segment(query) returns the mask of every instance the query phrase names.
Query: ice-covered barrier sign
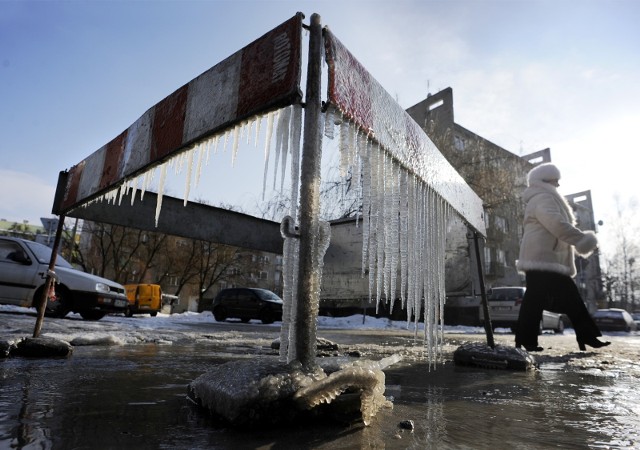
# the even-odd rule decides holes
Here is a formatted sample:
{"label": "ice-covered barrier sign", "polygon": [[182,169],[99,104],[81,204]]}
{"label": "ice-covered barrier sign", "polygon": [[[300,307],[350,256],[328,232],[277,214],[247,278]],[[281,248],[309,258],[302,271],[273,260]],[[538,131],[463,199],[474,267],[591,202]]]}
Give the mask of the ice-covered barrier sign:
{"label": "ice-covered barrier sign", "polygon": [[[212,143],[215,149],[221,133],[233,140],[232,162],[245,127],[267,116],[265,155],[268,163],[269,144],[277,115],[275,160],[285,164],[291,152],[291,193],[290,226],[283,226],[285,241],[284,307],[280,358],[291,364],[282,378],[271,373],[271,365],[262,372],[250,372],[244,364],[239,370],[250,379],[249,390],[241,394],[251,411],[266,398],[258,393],[267,389],[267,402],[280,401],[282,396],[304,408],[313,408],[352,388],[361,393],[362,418],[366,423],[384,403],[384,379],[381,367],[358,364],[330,373],[316,373],[316,327],[323,256],[329,243],[328,226],[319,223],[319,191],[322,132],[331,137],[334,125],[340,124],[341,165],[352,171],[353,179],[362,186],[363,274],[368,266],[370,289],[380,299],[383,289],[388,300],[399,285],[402,298],[419,319],[424,298],[425,339],[432,362],[442,341],[444,286],[444,246],[448,214],[454,210],[476,230],[484,234],[482,203],[445,159],[423,131],[326,28],[324,35],[324,48],[329,67],[329,95],[323,124],[320,91],[323,34],[318,14],[311,19],[304,123],[300,98],[302,13],[297,15],[172,93],[154,106],[115,139],[60,176],[53,212],[62,216],[98,198],[115,199],[129,194],[132,201],[140,179],[142,193],[148,186],[148,174],[160,167],[155,223],[157,227],[167,166],[187,159],[187,185],[183,203],[187,204],[192,165],[197,152],[196,182],[199,175],[202,158]],[[224,413],[238,409],[227,402],[239,367],[234,366],[194,384],[194,396],[213,410],[219,405]],[[304,383],[288,383],[299,378],[289,370],[297,364],[304,375]],[[304,131],[302,155],[298,154],[302,127]],[[233,233],[228,225],[221,234]],[[226,380],[219,386],[211,380]],[[143,225],[134,220],[132,226]]]}

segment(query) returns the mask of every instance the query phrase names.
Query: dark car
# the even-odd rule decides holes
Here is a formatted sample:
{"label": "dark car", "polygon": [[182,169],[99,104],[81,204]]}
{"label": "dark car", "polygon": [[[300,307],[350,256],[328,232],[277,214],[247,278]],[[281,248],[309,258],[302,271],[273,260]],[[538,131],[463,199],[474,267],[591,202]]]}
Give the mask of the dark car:
{"label": "dark car", "polygon": [[[108,313],[124,312],[128,302],[123,286],[113,281],[75,269],[59,254],[56,259],[55,272],[57,280],[54,290],[49,297],[46,314],[55,317],[63,317],[70,312],[77,312],[86,320],[98,320]],[[40,301],[45,284],[52,249],[39,243],[22,239],[9,237],[0,237],[0,303],[25,307],[34,307]]]}
{"label": "dark car", "polygon": [[221,322],[231,318],[238,318],[243,322],[248,322],[252,319],[257,319],[262,321],[262,323],[267,324],[282,320],[283,302],[281,298],[269,290],[256,288],[231,288],[222,290],[216,297],[213,302],[211,310],[212,310],[215,320]]}
{"label": "dark car", "polygon": [[636,324],[631,316],[627,311],[622,309],[613,308],[611,309],[599,309],[594,313],[593,318],[595,322],[602,331],[624,331],[628,332],[637,330]]}

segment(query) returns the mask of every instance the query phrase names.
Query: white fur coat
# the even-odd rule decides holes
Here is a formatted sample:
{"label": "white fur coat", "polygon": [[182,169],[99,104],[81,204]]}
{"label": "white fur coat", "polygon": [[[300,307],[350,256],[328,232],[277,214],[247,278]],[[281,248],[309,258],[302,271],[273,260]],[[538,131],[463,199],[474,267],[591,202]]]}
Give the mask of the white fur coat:
{"label": "white fur coat", "polygon": [[554,186],[547,182],[537,181],[530,181],[530,185],[525,191],[523,196],[526,204],[524,216],[524,229],[517,269],[522,272],[534,270],[554,272],[573,277],[576,273],[576,268],[574,260],[574,251],[585,258],[589,256],[597,246],[597,239],[593,231],[582,231],[575,227],[575,218],[570,207]]}

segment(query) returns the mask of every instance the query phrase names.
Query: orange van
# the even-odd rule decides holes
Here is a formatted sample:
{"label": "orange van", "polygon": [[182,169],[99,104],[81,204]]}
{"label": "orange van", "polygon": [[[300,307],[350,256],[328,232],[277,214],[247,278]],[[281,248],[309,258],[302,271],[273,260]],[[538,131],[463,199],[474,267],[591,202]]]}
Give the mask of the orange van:
{"label": "orange van", "polygon": [[154,284],[129,284],[125,286],[126,293],[129,303],[125,312],[126,317],[130,317],[134,314],[149,314],[155,317],[162,307],[162,293],[160,285]]}

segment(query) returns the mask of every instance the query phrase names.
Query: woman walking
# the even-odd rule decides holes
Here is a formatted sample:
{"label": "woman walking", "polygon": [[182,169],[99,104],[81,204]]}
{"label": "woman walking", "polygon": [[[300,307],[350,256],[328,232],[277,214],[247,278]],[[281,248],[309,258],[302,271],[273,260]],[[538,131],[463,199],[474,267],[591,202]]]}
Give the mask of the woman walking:
{"label": "woman walking", "polygon": [[574,258],[575,253],[586,258],[597,248],[597,239],[593,231],[580,231],[575,225],[576,221],[570,206],[557,190],[559,184],[560,170],[550,162],[535,167],[528,174],[528,185],[523,196],[525,202],[524,229],[517,269],[525,274],[527,287],[521,307],[516,329],[515,340],[517,348],[523,347],[528,351],[543,351],[538,345],[539,324],[542,318],[543,310],[566,314],[572,323],[580,350],[585,350],[585,344],[598,349],[611,343],[598,340],[601,333],[588,311],[575,283],[572,279],[576,274]]}

